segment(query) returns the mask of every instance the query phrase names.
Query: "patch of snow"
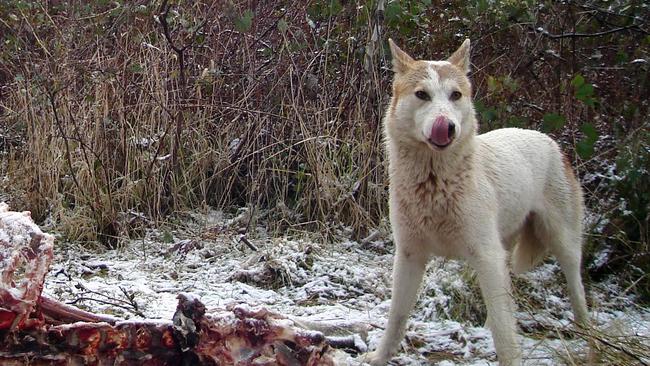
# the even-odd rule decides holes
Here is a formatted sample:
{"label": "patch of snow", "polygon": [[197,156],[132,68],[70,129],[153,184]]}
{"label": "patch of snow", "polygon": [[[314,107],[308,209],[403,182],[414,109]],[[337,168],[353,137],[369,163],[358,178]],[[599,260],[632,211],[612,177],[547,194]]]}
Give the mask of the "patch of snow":
{"label": "patch of snow", "polygon": [[[155,239],[163,237],[159,232],[149,232],[144,239],[134,240],[118,250],[93,251],[81,249],[69,243],[57,243],[53,267],[47,277],[44,294],[94,312],[103,312],[134,322],[143,316],[169,322],[176,309],[178,293],[190,293],[200,299],[208,309],[221,309],[234,305],[245,305],[253,309],[260,306],[287,317],[284,321],[320,325],[329,329],[339,329],[333,336],[349,336],[352,324],[359,349],[374,349],[382,336],[390,304],[392,254],[368,249],[355,241],[344,240],[320,244],[307,240],[259,237],[250,239],[258,250],[253,250],[235,240],[239,234],[227,231],[248,215],[248,210],[242,210],[235,220],[227,220],[221,212],[212,212],[202,219],[191,217],[201,228],[197,234],[175,232],[176,243],[161,243]],[[401,351],[391,363],[397,365],[497,365],[491,333],[480,325],[475,325],[449,310],[471,301],[480,301],[472,274],[462,262],[437,260],[430,264],[420,298],[412,315]],[[584,342],[578,339],[562,339],[548,329],[570,329],[572,316],[560,267],[553,261],[548,261],[533,271],[515,278],[514,282],[520,290],[520,311],[515,315],[525,332],[522,337],[525,365],[557,365],[559,356],[585,348]],[[596,307],[591,311],[599,328],[606,329],[619,321],[627,326],[619,329],[622,333],[649,336],[650,313],[645,309],[631,307],[632,299],[619,295],[623,291],[613,283],[593,285],[590,292]],[[172,248],[185,238],[200,242],[185,253]],[[355,355],[340,353],[341,364],[360,365]],[[102,271],[84,271],[88,264],[106,265]],[[226,228],[215,231],[212,227]]]}

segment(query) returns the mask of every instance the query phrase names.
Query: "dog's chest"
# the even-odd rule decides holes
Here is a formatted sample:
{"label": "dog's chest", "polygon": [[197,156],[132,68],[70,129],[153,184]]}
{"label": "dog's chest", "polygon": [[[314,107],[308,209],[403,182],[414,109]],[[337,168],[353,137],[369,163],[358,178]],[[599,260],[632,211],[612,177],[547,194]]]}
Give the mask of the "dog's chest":
{"label": "dog's chest", "polygon": [[411,182],[402,182],[401,186],[391,190],[397,197],[398,210],[403,217],[410,222],[414,229],[423,233],[435,232],[446,235],[454,232],[459,224],[461,213],[461,200],[465,189],[466,179],[462,173],[447,177],[439,177],[431,172],[425,178]]}

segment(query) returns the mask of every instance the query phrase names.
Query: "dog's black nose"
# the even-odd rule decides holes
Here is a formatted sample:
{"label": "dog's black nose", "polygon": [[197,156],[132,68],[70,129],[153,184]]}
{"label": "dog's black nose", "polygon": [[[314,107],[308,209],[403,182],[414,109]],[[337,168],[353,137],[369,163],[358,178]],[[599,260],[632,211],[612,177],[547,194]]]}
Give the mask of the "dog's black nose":
{"label": "dog's black nose", "polygon": [[455,132],[455,126],[454,122],[450,121],[449,120],[448,129],[448,136],[450,139],[454,136]]}

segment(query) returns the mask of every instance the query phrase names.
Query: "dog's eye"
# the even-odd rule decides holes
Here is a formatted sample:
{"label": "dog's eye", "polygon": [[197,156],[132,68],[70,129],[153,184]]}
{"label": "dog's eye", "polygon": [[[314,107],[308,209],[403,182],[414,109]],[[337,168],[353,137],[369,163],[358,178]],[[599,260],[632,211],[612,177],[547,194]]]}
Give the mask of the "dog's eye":
{"label": "dog's eye", "polygon": [[453,91],[450,96],[450,98],[452,101],[456,101],[460,99],[462,97],[462,93],[458,91]]}
{"label": "dog's eye", "polygon": [[415,96],[420,99],[423,100],[427,101],[430,100],[430,96],[424,91],[423,90],[419,90],[415,92]]}

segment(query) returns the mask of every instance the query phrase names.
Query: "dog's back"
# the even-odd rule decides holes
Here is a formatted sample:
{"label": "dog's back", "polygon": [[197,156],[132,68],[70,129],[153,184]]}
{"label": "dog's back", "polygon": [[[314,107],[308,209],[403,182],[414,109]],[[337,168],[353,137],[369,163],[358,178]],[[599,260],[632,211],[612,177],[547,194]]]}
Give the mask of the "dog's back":
{"label": "dog's back", "polygon": [[[477,155],[478,165],[489,183],[494,189],[499,209],[499,217],[500,231],[505,245],[514,251],[512,258],[512,265],[515,273],[520,273],[530,269],[544,257],[548,248],[545,232],[559,226],[558,221],[569,221],[572,226],[580,228],[582,221],[582,193],[571,168],[563,156],[557,143],[545,134],[536,131],[513,128],[496,130],[477,136],[478,143]],[[574,246],[580,248],[582,239],[577,237]],[[526,218],[522,224],[521,218]]]}

